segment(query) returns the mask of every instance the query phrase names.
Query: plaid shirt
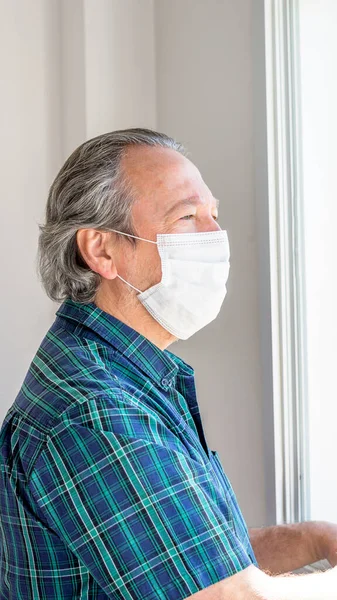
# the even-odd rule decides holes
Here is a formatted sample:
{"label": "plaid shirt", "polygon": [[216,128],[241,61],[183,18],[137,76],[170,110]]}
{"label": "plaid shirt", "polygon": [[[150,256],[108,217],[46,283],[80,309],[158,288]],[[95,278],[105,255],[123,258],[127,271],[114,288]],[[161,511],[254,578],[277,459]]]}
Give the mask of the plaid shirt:
{"label": "plaid shirt", "polygon": [[83,305],[67,299],[57,311],[55,320],[37,350],[17,397],[7,413],[0,432],[1,467],[0,476],[0,600],[107,599],[122,600],[181,600],[256,563],[247,529],[231,486],[222,468],[218,453],[207,446],[196,399],[193,369],[168,350],[162,351],[141,335],[91,303]]}

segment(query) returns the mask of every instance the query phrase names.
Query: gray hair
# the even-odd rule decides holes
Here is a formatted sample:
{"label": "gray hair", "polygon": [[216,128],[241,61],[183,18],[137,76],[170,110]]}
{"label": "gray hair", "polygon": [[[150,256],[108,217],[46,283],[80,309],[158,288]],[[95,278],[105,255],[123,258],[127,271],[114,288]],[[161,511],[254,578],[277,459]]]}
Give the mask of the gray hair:
{"label": "gray hair", "polygon": [[101,281],[101,276],[90,269],[81,256],[75,235],[80,228],[93,228],[97,230],[106,230],[115,229],[134,234],[131,211],[135,193],[120,164],[128,146],[136,145],[157,146],[173,149],[186,156],[187,153],[183,145],[163,133],[141,128],[133,128],[105,133],[84,142],[70,155],[60,170],[50,188],[47,201],[44,225],[38,224],[40,230],[36,265],[39,278],[49,298],[56,302],[62,302],[69,297],[76,302],[87,303],[93,301]]}

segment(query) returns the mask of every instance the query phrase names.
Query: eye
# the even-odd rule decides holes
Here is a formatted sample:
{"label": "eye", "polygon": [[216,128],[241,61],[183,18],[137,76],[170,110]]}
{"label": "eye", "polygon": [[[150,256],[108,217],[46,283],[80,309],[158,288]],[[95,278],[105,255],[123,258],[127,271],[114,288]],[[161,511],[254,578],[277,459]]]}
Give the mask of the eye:
{"label": "eye", "polygon": [[196,216],[194,215],[187,215],[185,216],[180,218],[180,220],[189,220],[194,217]]}
{"label": "eye", "polygon": [[218,219],[218,217],[213,215],[213,218],[216,222]]}

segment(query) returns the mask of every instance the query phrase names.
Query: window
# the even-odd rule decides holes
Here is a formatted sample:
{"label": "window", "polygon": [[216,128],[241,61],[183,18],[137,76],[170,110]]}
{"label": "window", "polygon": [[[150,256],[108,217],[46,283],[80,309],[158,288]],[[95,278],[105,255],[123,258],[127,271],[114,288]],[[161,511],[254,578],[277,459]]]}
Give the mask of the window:
{"label": "window", "polygon": [[337,520],[337,479],[335,472],[334,440],[337,421],[337,315],[337,242],[335,232],[337,216],[337,84],[335,75],[337,60],[337,3],[333,0],[325,0],[323,4],[313,0],[266,0],[265,4],[269,206],[271,261],[273,363],[276,473],[277,519],[279,523],[310,519]]}
{"label": "window", "polygon": [[322,3],[314,0],[300,0],[298,4],[302,137],[303,222],[304,227],[305,249],[307,336],[307,365],[309,428],[309,456],[310,478],[309,511],[311,518],[337,521],[337,472],[335,466],[335,447],[337,420],[337,189],[337,40],[336,32],[337,18],[337,4],[335,0],[326,0]]}

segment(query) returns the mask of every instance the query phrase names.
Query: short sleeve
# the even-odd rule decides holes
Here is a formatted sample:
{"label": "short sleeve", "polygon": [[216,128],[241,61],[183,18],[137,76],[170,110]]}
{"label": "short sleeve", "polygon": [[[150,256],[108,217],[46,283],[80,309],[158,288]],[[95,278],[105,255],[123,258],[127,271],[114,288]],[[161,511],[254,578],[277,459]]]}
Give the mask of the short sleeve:
{"label": "short sleeve", "polygon": [[36,463],[28,484],[33,498],[43,519],[88,570],[109,598],[121,600],[180,600],[240,571],[253,563],[236,535],[232,523],[226,519],[217,502],[211,470],[179,449],[148,439],[106,430],[97,416],[93,415],[89,423],[74,419],[64,423],[51,432],[46,444]]}

